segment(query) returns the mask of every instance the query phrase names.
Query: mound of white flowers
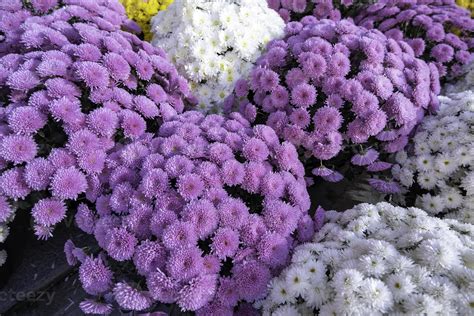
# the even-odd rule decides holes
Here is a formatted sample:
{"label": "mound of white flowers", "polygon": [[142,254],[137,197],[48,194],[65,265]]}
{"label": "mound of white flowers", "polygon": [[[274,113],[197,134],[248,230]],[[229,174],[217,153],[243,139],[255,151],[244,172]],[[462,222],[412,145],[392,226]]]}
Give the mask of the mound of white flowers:
{"label": "mound of white flowers", "polygon": [[225,97],[231,93],[235,83],[240,77],[247,76],[254,63],[270,40],[283,36],[284,22],[276,12],[268,7],[266,0],[207,1],[203,0],[176,0],[164,11],[160,11],[152,20],[153,44],[164,49],[180,71],[190,82],[192,90],[199,101],[199,106],[202,111],[209,112],[222,112],[222,107]]}
{"label": "mound of white flowers", "polygon": [[431,214],[447,217],[474,224],[474,92],[467,91],[456,94],[452,94],[448,97],[440,97],[441,108],[437,115],[426,117],[422,123],[419,130],[413,139],[413,147],[408,154],[404,152],[399,153],[396,158],[400,165],[393,168],[392,173],[407,188],[417,187],[419,194],[416,199],[416,205]]}
{"label": "mound of white flowers", "polygon": [[474,226],[454,220],[436,218],[417,208],[401,208],[383,202],[378,204],[360,204],[344,212],[327,212],[325,217],[329,220],[315,236],[313,242],[304,244],[296,248],[290,265],[276,278],[272,280],[268,297],[257,306],[263,308],[264,315],[380,315],[384,314],[397,315],[472,315],[474,308]]}

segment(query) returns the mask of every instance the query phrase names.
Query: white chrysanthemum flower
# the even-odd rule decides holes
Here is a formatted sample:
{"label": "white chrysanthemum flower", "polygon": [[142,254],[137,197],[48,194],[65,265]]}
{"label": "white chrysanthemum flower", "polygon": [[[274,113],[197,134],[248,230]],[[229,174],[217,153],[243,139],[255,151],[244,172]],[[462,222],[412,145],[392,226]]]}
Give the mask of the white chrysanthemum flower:
{"label": "white chrysanthemum flower", "polygon": [[326,303],[329,298],[331,294],[328,290],[327,282],[322,282],[311,286],[308,290],[303,293],[301,297],[304,299],[305,305],[312,309],[319,309],[322,305]]}
{"label": "white chrysanthemum flower", "polygon": [[359,266],[360,268],[366,275],[378,277],[382,275],[386,272],[387,268],[387,267],[384,261],[381,257],[377,256],[367,255],[368,256],[364,256],[359,259]]}
{"label": "white chrysanthemum flower", "polygon": [[320,261],[310,260],[301,265],[301,268],[304,272],[307,277],[309,282],[313,285],[316,285],[326,280],[326,270],[324,264]]}
{"label": "white chrysanthemum flower", "polygon": [[[386,202],[373,205],[361,204],[336,216],[331,216],[314,238],[314,242],[301,245],[296,248],[294,253],[306,260],[302,262],[294,261],[271,282],[269,296],[259,305],[263,310],[263,315],[270,315],[283,306],[285,311],[291,305],[303,315],[453,315],[468,315],[466,307],[473,297],[467,297],[463,293],[474,293],[474,226],[451,219],[440,219],[429,215],[421,209],[396,207]],[[302,273],[310,275],[320,271],[324,273],[320,281],[314,282],[310,281],[310,286],[299,287],[290,301],[281,296],[281,290],[292,287],[288,284],[297,277],[299,285]],[[363,223],[365,227],[363,234],[355,234],[353,229]],[[346,236],[342,243],[340,235]]]}
{"label": "white chrysanthemum flower", "polygon": [[411,280],[411,276],[405,273],[397,273],[389,276],[386,281],[386,284],[392,293],[395,302],[399,302],[405,299],[414,292],[416,288],[415,284]]}
{"label": "white chrysanthemum flower", "polygon": [[344,292],[354,292],[360,285],[364,278],[363,274],[358,271],[354,269],[344,269],[339,271],[333,276],[332,283],[333,287],[340,290]]}
{"label": "white chrysanthemum flower", "polygon": [[[270,40],[283,36],[285,23],[278,13],[268,7],[266,0],[207,1],[199,0],[174,1],[165,11],[160,11],[152,19],[153,44],[163,48],[177,67],[187,78],[191,83],[192,90],[198,99],[199,104],[198,109],[207,112],[223,112],[223,102],[226,96],[230,94],[237,80],[248,75],[252,67]],[[215,93],[203,93],[203,85]]]}
{"label": "white chrysanthemum flower", "polygon": [[459,190],[454,188],[448,188],[442,193],[443,203],[447,209],[455,209],[461,206],[463,202],[463,197]]}
{"label": "white chrysanthemum flower", "polygon": [[271,291],[270,289],[270,294],[269,294],[272,301],[278,304],[290,303],[295,301],[296,297],[295,296],[290,294],[289,289],[290,286],[284,280],[280,280],[274,279],[276,280],[272,280],[272,282],[270,285]]}
{"label": "white chrysanthemum flower", "polygon": [[307,290],[310,287],[309,278],[306,272],[306,270],[301,267],[298,266],[294,267],[290,267],[286,274],[285,283],[287,284],[290,295],[297,297]]}
{"label": "white chrysanthemum flower", "polygon": [[372,310],[383,313],[389,310],[393,307],[393,298],[392,294],[386,285],[381,281],[377,279],[369,278],[362,282],[359,290],[359,294],[362,298],[363,304],[367,306]]}
{"label": "white chrysanthemum flower", "polygon": [[427,211],[432,214],[438,214],[443,211],[444,207],[444,199],[440,196],[433,196],[429,194],[425,194],[420,197],[419,198],[419,202],[417,201],[418,205],[423,209]]}

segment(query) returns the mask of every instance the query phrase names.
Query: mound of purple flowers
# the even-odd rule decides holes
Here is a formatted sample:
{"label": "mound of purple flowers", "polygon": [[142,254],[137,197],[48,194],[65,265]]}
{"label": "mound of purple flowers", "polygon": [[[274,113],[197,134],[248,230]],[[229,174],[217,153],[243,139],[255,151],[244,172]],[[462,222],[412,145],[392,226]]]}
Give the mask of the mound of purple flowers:
{"label": "mound of purple flowers", "polygon": [[[69,19],[79,19],[77,21],[93,23],[100,29],[108,31],[116,31],[122,28],[139,33],[140,31],[139,26],[127,18],[123,6],[116,0],[33,0],[29,1],[15,0],[9,0],[0,2],[0,56],[23,48],[28,41],[27,38],[33,39],[38,47],[41,43],[44,36],[46,38],[51,37],[60,39],[64,36],[63,32],[68,28],[67,24]],[[52,29],[36,28],[37,24],[42,25],[47,24]],[[23,24],[27,19],[29,23]],[[26,32],[26,36],[22,34]]]}
{"label": "mound of purple flowers", "polygon": [[457,5],[454,0],[426,0],[422,1],[408,0],[386,0],[362,7],[355,19],[356,23],[367,28],[376,28],[388,36],[397,40],[405,39],[410,44],[416,57],[433,62],[437,65],[440,77],[455,77],[462,74],[462,66],[468,63],[473,59],[474,45],[474,22],[469,11]]}
{"label": "mound of purple flowers", "polygon": [[297,146],[301,158],[314,175],[320,176],[329,181],[339,181],[343,177],[336,169],[350,159],[353,165],[364,166],[371,172],[375,173],[390,168],[390,164],[381,160],[384,154],[397,152],[406,145],[410,133],[423,116],[426,110],[436,110],[438,103],[436,96],[440,89],[436,67],[416,58],[410,46],[404,42],[386,38],[380,31],[363,29],[346,20],[337,21],[327,20],[318,21],[313,17],[307,16],[301,22],[290,22],[286,27],[285,39],[272,41],[247,80],[238,80],[234,93],[225,100],[227,108],[237,106],[242,114],[251,122],[264,123],[273,128],[281,138]]}
{"label": "mound of purple flowers", "polygon": [[[93,234],[105,253],[95,259],[81,257],[74,254],[75,249],[69,243],[66,250],[72,264],[77,256],[82,262],[80,269],[80,278],[86,293],[107,297],[112,295],[120,307],[127,310],[144,310],[156,303],[178,304],[182,311],[197,311],[198,315],[228,315],[239,304],[246,312],[252,302],[265,296],[270,277],[286,264],[295,240],[306,241],[314,232],[312,219],[307,213],[310,203],[303,176],[304,170],[294,146],[288,142],[281,143],[272,128],[262,125],[252,127],[239,113],[232,113],[228,119],[218,115],[205,116],[201,113],[189,111],[161,125],[157,138],[148,134],[113,151],[108,157],[101,181],[103,190],[92,209],[83,204],[75,220],[85,232]],[[104,301],[89,299],[82,306],[85,313],[104,306]],[[117,266],[130,267],[119,271],[110,272]],[[106,260],[113,262],[108,268]]]}
{"label": "mound of purple flowers", "polygon": [[119,13],[124,10],[117,1],[100,1],[69,0],[60,2],[70,4],[55,10],[58,1],[32,1],[22,7],[18,1],[3,2],[1,9],[12,9],[12,16],[2,16],[3,26],[15,20],[14,15],[19,12],[27,15],[45,11],[51,14],[27,17],[20,26],[16,25],[11,33],[20,40],[8,43],[14,52],[0,57],[0,102],[2,106],[0,116],[0,150],[1,166],[0,179],[1,195],[7,197],[9,201],[25,200],[27,208],[31,210],[35,223],[36,234],[41,238],[48,238],[54,225],[65,217],[67,206],[74,207],[76,201],[85,198],[93,202],[100,193],[100,178],[105,166],[106,152],[123,139],[135,139],[147,132],[156,132],[161,119],[171,117],[182,111],[190,95],[186,81],[166,59],[164,52],[141,40],[135,35],[119,30],[124,17]]}
{"label": "mound of purple flowers", "polygon": [[329,0],[267,0],[268,6],[278,12],[285,22],[296,21],[300,20],[303,16],[312,15],[318,19],[323,19],[340,20],[341,16],[340,7],[347,7],[352,5],[353,0],[335,0],[337,1]]}

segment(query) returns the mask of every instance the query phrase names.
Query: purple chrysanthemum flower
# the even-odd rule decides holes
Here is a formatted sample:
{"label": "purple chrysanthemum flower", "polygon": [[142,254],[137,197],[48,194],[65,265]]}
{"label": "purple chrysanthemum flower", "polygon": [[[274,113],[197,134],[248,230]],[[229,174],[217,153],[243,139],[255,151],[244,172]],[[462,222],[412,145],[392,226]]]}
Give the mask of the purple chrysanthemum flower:
{"label": "purple chrysanthemum flower", "polygon": [[138,114],[134,112],[128,110],[123,112],[123,116],[121,124],[125,135],[130,138],[135,139],[141,136],[145,131],[146,127],[146,123],[142,117]]}
{"label": "purple chrysanthemum flower", "polygon": [[208,303],[213,297],[216,291],[217,275],[202,275],[193,279],[179,291],[178,296],[177,302],[181,308],[182,311],[195,311],[199,309]]}
{"label": "purple chrysanthemum flower", "polygon": [[31,136],[13,135],[3,137],[1,145],[0,153],[1,157],[8,161],[11,161],[15,164],[19,164],[25,162],[31,161],[35,157],[37,153],[37,145],[34,140]]}
{"label": "purple chrysanthemum flower", "polygon": [[94,314],[105,315],[110,314],[113,310],[113,306],[109,303],[96,301],[91,299],[85,299],[85,300],[79,303],[79,306],[82,311],[86,314]]}
{"label": "purple chrysanthemum flower", "polygon": [[0,178],[0,183],[2,192],[5,196],[10,198],[14,200],[22,199],[26,197],[31,191],[24,179],[24,170],[21,168],[15,168],[4,171],[1,175]]}
{"label": "purple chrysanthemum flower", "polygon": [[31,161],[25,166],[24,178],[29,187],[34,190],[44,190],[49,186],[50,182],[50,178],[53,174],[55,170],[53,164],[44,158],[36,158]]}
{"label": "purple chrysanthemum flower", "polygon": [[106,249],[109,255],[114,259],[118,261],[122,261],[130,259],[133,255],[137,240],[135,236],[129,232],[124,228],[114,228],[107,233],[105,238],[106,242]]}
{"label": "purple chrysanthemum flower", "polygon": [[185,174],[181,176],[177,179],[177,189],[181,196],[186,200],[190,200],[198,198],[202,194],[204,187],[204,183],[199,175],[188,173],[190,174]]}
{"label": "purple chrysanthemum flower", "polygon": [[201,250],[195,247],[190,247],[188,248],[182,248],[171,253],[166,264],[167,269],[171,277],[179,281],[185,281],[189,280],[202,273],[203,261]]}
{"label": "purple chrysanthemum flower", "polygon": [[51,185],[50,185],[52,196],[62,199],[71,199],[75,200],[78,196],[80,194],[85,192],[87,188],[87,181],[85,175],[75,167],[71,167],[67,168],[62,168],[56,171],[51,180]]}
{"label": "purple chrysanthemum flower", "polygon": [[75,221],[77,226],[83,231],[89,234],[92,234],[94,230],[95,220],[95,216],[91,209],[86,205],[86,204],[82,203],[77,207],[77,211],[75,215]]}
{"label": "purple chrysanthemum flower", "polygon": [[42,199],[35,204],[31,211],[33,217],[36,223],[43,226],[51,226],[56,224],[65,218],[66,212],[66,207],[64,202],[58,200],[52,199]]}
{"label": "purple chrysanthemum flower", "polygon": [[236,283],[234,279],[230,278],[220,278],[219,283],[219,287],[217,291],[217,298],[220,304],[224,306],[226,306],[231,307],[236,305],[239,299],[239,294],[238,292]]}
{"label": "purple chrysanthemum flower", "polygon": [[334,131],[339,129],[343,121],[343,117],[335,107],[326,106],[317,110],[313,118],[314,123],[317,130],[321,131],[334,130]]}
{"label": "purple chrysanthemum flower", "polygon": [[379,179],[372,178],[368,180],[368,181],[371,187],[372,187],[376,190],[382,193],[389,194],[399,193],[400,189],[399,185],[395,182],[391,181],[387,181]]}
{"label": "purple chrysanthemum flower", "polygon": [[285,263],[289,254],[288,249],[287,240],[282,236],[276,233],[269,233],[262,237],[260,241],[257,246],[258,256],[259,260],[260,260],[272,267],[280,266]]}
{"label": "purple chrysanthemum flower", "polygon": [[112,278],[113,274],[100,258],[87,257],[85,261],[81,265],[79,269],[79,278],[84,289],[88,294],[95,295],[103,293],[109,290],[112,284]]}
{"label": "purple chrysanthemum flower", "polygon": [[245,223],[249,213],[248,207],[246,206],[244,202],[238,199],[228,198],[218,205],[219,218],[221,223],[222,224],[233,228],[238,229]]}
{"label": "purple chrysanthemum flower", "polygon": [[372,172],[378,172],[390,169],[393,165],[394,164],[386,162],[380,161],[375,161],[366,167],[367,171]]}
{"label": "purple chrysanthemum flower", "polygon": [[292,102],[295,106],[302,107],[307,107],[311,105],[315,102],[316,95],[316,91],[313,86],[310,85],[305,83],[302,83],[298,85],[291,91],[291,98]]}
{"label": "purple chrysanthemum flower", "polygon": [[7,84],[11,89],[21,91],[27,91],[33,88],[39,83],[39,79],[37,75],[33,72],[29,70],[18,70],[12,74],[8,77]]}
{"label": "purple chrysanthemum flower", "polygon": [[93,89],[108,86],[109,80],[109,74],[106,68],[101,65],[97,63],[88,61],[84,61],[77,65],[77,74],[85,83],[89,88]]}
{"label": "purple chrysanthemum flower", "polygon": [[216,232],[212,239],[211,247],[212,251],[218,258],[222,259],[233,256],[236,252],[239,245],[239,234],[231,228],[219,228]]}
{"label": "purple chrysanthemum flower", "polygon": [[105,108],[100,108],[95,110],[88,114],[87,119],[87,123],[89,128],[96,133],[101,136],[105,136],[109,137],[113,135],[118,125],[118,118],[116,113],[109,109]]}
{"label": "purple chrysanthemum flower", "polygon": [[216,209],[213,204],[209,201],[205,199],[201,199],[188,204],[183,215],[183,218],[191,223],[195,226],[195,230],[199,238],[204,238],[208,236],[217,228],[218,224],[218,213]]}
{"label": "purple chrysanthemum flower", "polygon": [[180,289],[179,283],[175,280],[165,275],[160,269],[155,272],[151,272],[147,277],[147,285],[150,294],[152,298],[161,302],[166,303],[173,303],[176,301],[178,293]]}
{"label": "purple chrysanthemum flower", "polygon": [[165,266],[166,253],[164,247],[155,241],[145,240],[136,249],[133,257],[133,261],[137,269],[140,274],[145,276],[152,272],[156,271],[158,269],[162,270]]}
{"label": "purple chrysanthemum flower", "polygon": [[238,292],[241,299],[249,302],[253,302],[265,296],[267,290],[267,286],[271,278],[271,274],[269,269],[262,264],[255,261],[250,261],[245,263],[234,266],[233,270],[233,274],[235,278]]}
{"label": "purple chrysanthemum flower", "polygon": [[12,131],[18,134],[30,134],[35,132],[42,128],[46,123],[46,119],[45,115],[36,109],[28,106],[18,107],[12,111],[8,118],[8,124]]}
{"label": "purple chrysanthemum flower", "polygon": [[364,154],[357,154],[352,157],[351,162],[353,164],[359,166],[364,166],[369,165],[376,161],[378,159],[379,155],[379,154],[376,150],[372,149],[368,149]]}
{"label": "purple chrysanthemum flower", "polygon": [[119,306],[127,310],[140,311],[146,309],[151,306],[152,300],[150,296],[146,292],[140,291],[123,282],[115,283],[113,290],[114,297]]}
{"label": "purple chrysanthemum flower", "polygon": [[176,221],[164,229],[162,240],[164,245],[169,249],[183,248],[187,247],[192,246],[196,243],[197,237],[193,227],[190,223]]}
{"label": "purple chrysanthemum flower", "polygon": [[130,76],[131,68],[127,61],[121,56],[119,54],[111,52],[104,55],[103,59],[105,67],[109,70],[111,77],[116,80],[125,80]]}

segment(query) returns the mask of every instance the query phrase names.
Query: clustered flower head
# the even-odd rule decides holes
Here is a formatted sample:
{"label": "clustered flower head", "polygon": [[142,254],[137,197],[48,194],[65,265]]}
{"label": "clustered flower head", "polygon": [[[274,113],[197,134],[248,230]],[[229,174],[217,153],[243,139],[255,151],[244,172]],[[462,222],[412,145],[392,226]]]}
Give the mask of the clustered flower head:
{"label": "clustered flower head", "polygon": [[415,56],[434,62],[438,69],[441,78],[449,78],[456,77],[462,74],[462,66],[468,63],[473,59],[474,45],[474,22],[469,11],[456,5],[455,0],[427,0],[423,1],[407,0],[400,1],[396,0],[386,0],[365,6],[360,10],[354,20],[357,24],[367,28],[376,28],[388,36],[397,40],[405,40],[413,49]]}
{"label": "clustered flower head", "polygon": [[174,0],[119,0],[125,8],[128,17],[135,21],[140,27],[144,35],[144,39],[147,41],[150,41],[152,37],[150,22],[151,18],[159,12],[157,11],[165,10]]}
{"label": "clustered flower head", "polygon": [[[355,166],[363,166],[373,174],[391,167],[384,160],[384,154],[396,152],[404,148],[408,140],[408,136],[427,110],[435,110],[438,102],[436,96],[440,89],[436,68],[415,57],[412,48],[404,42],[387,38],[377,30],[366,30],[347,20],[336,21],[326,20],[317,21],[313,16],[307,16],[300,22],[290,22],[286,27],[285,39],[272,41],[247,80],[238,80],[233,94],[226,99],[226,108],[237,107],[249,121],[267,124],[275,130],[279,137],[294,144],[299,150],[300,155],[306,166],[313,168],[312,173],[329,181],[339,181],[344,177],[335,169],[349,160]],[[378,179],[373,185],[388,191],[396,191],[398,187]]]}
{"label": "clustered flower head", "polygon": [[305,16],[312,15],[318,19],[322,19],[341,20],[341,14],[339,8],[351,7],[353,0],[276,0],[267,0],[268,6],[278,12],[282,19],[287,23],[291,21],[297,21]]}
{"label": "clustered flower head", "polygon": [[[93,202],[99,194],[100,177],[104,169],[107,151],[124,138],[135,139],[147,132],[156,131],[161,119],[166,119],[182,111],[186,103],[193,101],[185,79],[179,75],[162,50],[140,40],[137,36],[119,29],[124,17],[110,8],[122,7],[117,1],[97,1],[68,0],[62,2],[64,6],[52,11],[58,4],[54,1],[33,1],[22,6],[20,2],[12,1],[2,5],[15,12],[27,12],[33,16],[27,17],[21,25],[11,30],[19,39],[11,53],[0,57],[0,102],[2,106],[0,113],[0,176],[1,198],[10,203],[19,200],[26,200],[30,204],[37,237],[48,238],[51,234],[52,227],[64,218],[68,206],[76,206],[73,201],[86,199]],[[49,14],[39,16],[32,15],[43,10]]]}
{"label": "clustered flower head", "polygon": [[449,95],[448,97],[440,96],[441,108],[437,115],[426,117],[417,132],[412,139],[412,146],[408,152],[402,151],[396,157],[399,164],[393,167],[392,172],[396,179],[411,192],[419,192],[415,202],[417,206],[425,210],[430,214],[438,216],[443,216],[474,224],[474,136],[473,132],[474,120],[474,94],[471,90],[462,93]]}
{"label": "clustered flower head", "polygon": [[[116,31],[122,28],[132,31],[139,32],[139,27],[134,22],[128,19],[122,6],[117,0],[98,0],[94,1],[78,0],[33,0],[29,1],[19,0],[9,0],[0,3],[0,13],[2,18],[0,25],[0,56],[13,52],[17,49],[23,49],[25,44],[29,45],[28,41],[36,41],[36,45],[40,44],[43,37],[57,38],[58,44],[62,41],[62,37],[67,29],[65,23],[71,18],[79,18],[82,22],[95,24],[98,28],[109,31]],[[37,25],[34,23],[44,24],[43,19],[47,20],[54,25],[51,30],[49,30],[43,34],[44,29],[36,31],[27,28]],[[25,20],[28,20],[34,24],[24,24]]]}
{"label": "clustered flower head", "polygon": [[[94,208],[84,206],[76,216],[76,221],[84,232],[93,233],[100,247],[104,249],[110,262],[132,264],[138,274],[133,274],[126,279],[132,280],[145,279],[141,284],[122,282],[119,275],[113,280],[103,260],[83,261],[80,271],[87,271],[80,277],[84,288],[90,295],[106,295],[111,293],[120,307],[129,310],[143,310],[155,303],[175,303],[184,311],[197,311],[198,315],[222,315],[232,313],[235,306],[263,298],[266,293],[268,281],[287,261],[294,242],[309,240],[312,236],[313,221],[307,213],[310,203],[304,180],[304,170],[294,146],[287,142],[280,143],[275,132],[269,126],[259,125],[252,127],[239,113],[233,113],[227,118],[213,114],[205,116],[199,112],[188,111],[162,124],[156,137],[148,134],[115,149],[108,155],[101,182],[103,189],[97,199]],[[91,264],[100,270],[104,280],[98,283],[96,273],[89,273]]]}
{"label": "clustered flower head", "polygon": [[383,202],[378,204],[360,204],[344,212],[326,212],[326,216],[329,220],[315,236],[313,242],[304,244],[295,249],[291,264],[276,278],[272,280],[268,297],[258,305],[263,306],[263,315],[380,315],[384,314],[425,315],[472,315],[474,299],[472,293],[474,281],[473,267],[474,235],[474,226],[453,220],[443,220],[430,216],[421,209],[396,207]]}
{"label": "clustered flower head", "polygon": [[170,5],[166,11],[160,12],[152,19],[153,44],[163,48],[175,64],[180,72],[184,74],[190,82],[192,89],[199,101],[199,109],[205,112],[217,113],[222,111],[222,104],[226,96],[231,93],[235,83],[240,77],[247,76],[254,63],[270,40],[281,37],[283,33],[284,23],[277,13],[269,9],[265,0],[212,1],[198,0],[179,0]]}

